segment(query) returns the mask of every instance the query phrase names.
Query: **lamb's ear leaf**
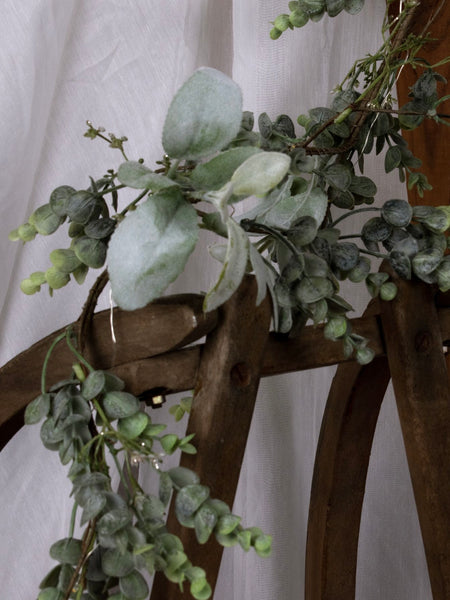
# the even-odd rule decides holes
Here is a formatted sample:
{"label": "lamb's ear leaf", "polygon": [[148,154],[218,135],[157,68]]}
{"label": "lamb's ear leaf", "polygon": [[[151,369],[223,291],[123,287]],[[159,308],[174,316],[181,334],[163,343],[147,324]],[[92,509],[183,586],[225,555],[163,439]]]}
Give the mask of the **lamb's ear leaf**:
{"label": "lamb's ear leaf", "polygon": [[196,244],[198,237],[197,215],[192,205],[187,202],[176,188],[171,188],[154,195],[127,216],[119,225],[113,234],[109,243],[107,258],[108,269],[114,300],[123,310],[134,310],[142,307],[161,295],[171,282],[175,280],[183,270],[186,263]]}
{"label": "lamb's ear leaf", "polygon": [[250,195],[263,196],[278,185],[287,173],[290,167],[291,161],[290,157],[284,154],[276,152],[261,152],[250,157],[240,166],[235,171],[231,179],[233,186],[233,192],[238,195],[252,196]]}
{"label": "lamb's ear leaf", "polygon": [[245,273],[249,254],[249,240],[244,230],[234,221],[230,218],[227,222],[228,236],[228,245],[223,268],[216,283],[205,297],[203,308],[205,312],[211,311],[219,306],[229,299],[239,286]]}
{"label": "lamb's ear leaf", "polygon": [[242,95],[239,87],[228,77],[221,72],[211,68],[200,68],[189,78],[176,94],[169,108],[164,125],[162,142],[165,152],[172,158],[195,160],[211,155],[227,146],[237,134],[240,128],[242,117]]}
{"label": "lamb's ear leaf", "polygon": [[139,162],[129,161],[120,165],[119,167],[117,176],[120,183],[132,188],[139,189],[149,189],[155,192],[162,189],[178,185],[176,182],[165,176],[150,170],[149,168]]}

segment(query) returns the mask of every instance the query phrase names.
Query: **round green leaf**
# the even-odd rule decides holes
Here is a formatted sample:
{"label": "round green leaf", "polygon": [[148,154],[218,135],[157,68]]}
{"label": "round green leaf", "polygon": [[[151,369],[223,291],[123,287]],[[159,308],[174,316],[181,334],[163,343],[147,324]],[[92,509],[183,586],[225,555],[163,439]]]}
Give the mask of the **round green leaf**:
{"label": "round green leaf", "polygon": [[58,187],[51,193],[49,203],[52,210],[57,216],[62,217],[66,217],[68,213],[67,214],[67,210],[71,195],[77,190],[69,186],[64,185]]}
{"label": "round green leaf", "polygon": [[20,287],[21,291],[27,295],[32,295],[40,291],[40,285],[36,285],[30,278],[25,278],[27,279],[22,280],[20,284]]}
{"label": "round green leaf", "polygon": [[100,370],[96,370],[89,373],[87,377],[84,381],[81,388],[81,392],[84,398],[89,401],[94,399],[104,391],[105,387],[105,380],[106,382],[105,372]]}
{"label": "round green leaf", "polygon": [[87,236],[82,236],[77,238],[73,242],[73,250],[77,258],[83,263],[89,267],[94,268],[99,268],[103,266],[105,262],[107,251],[107,245],[102,239],[94,239]]}
{"label": "round green leaf", "polygon": [[295,288],[295,294],[299,301],[303,303],[308,304],[333,295],[334,289],[332,282],[328,279],[324,277],[304,277]]}
{"label": "round green leaf", "polygon": [[392,231],[392,225],[386,222],[383,218],[379,217],[375,217],[368,220],[364,225],[362,229],[362,236],[364,241],[375,242],[380,242],[387,239],[391,235]]}
{"label": "round green leaf", "polygon": [[148,597],[149,591],[148,585],[142,575],[137,571],[135,570],[125,576],[120,578],[119,585],[121,591],[128,600],[144,600]]}
{"label": "round green leaf", "polygon": [[68,198],[66,208],[67,214],[71,221],[81,225],[86,225],[91,219],[95,219],[101,212],[101,208],[98,199],[92,192],[82,190],[74,193]]}
{"label": "round green leaf", "polygon": [[207,579],[201,578],[203,579],[196,579],[191,582],[190,591],[195,600],[207,600],[211,597],[212,593],[211,587],[206,580]]}
{"label": "round green leaf", "polygon": [[118,421],[118,430],[122,435],[128,439],[134,439],[140,435],[144,431],[147,426],[149,422],[149,418],[147,414],[142,412],[138,412],[130,416],[123,418]]}
{"label": "round green leaf", "polygon": [[410,222],[413,215],[413,208],[408,202],[400,199],[393,199],[385,202],[381,210],[382,217],[390,224],[396,227],[406,227]]}
{"label": "round green leaf", "polygon": [[123,577],[129,574],[134,570],[135,564],[133,556],[129,551],[121,552],[116,549],[108,549],[103,555],[101,560],[102,568],[105,574],[112,577]]}
{"label": "round green leaf", "polygon": [[43,418],[47,416],[50,410],[51,395],[47,393],[44,393],[35,398],[31,403],[27,405],[24,416],[25,424],[29,425],[37,423]]}
{"label": "round green leaf", "polygon": [[197,484],[189,485],[182,488],[177,494],[175,502],[175,509],[177,518],[181,517],[182,518],[191,517],[209,496],[209,488],[205,486]]}
{"label": "round green leaf", "polygon": [[[109,535],[114,533],[122,529],[131,522],[131,515],[129,509],[126,507],[121,507],[110,511],[103,515],[98,521],[96,526],[98,533]],[[105,501],[106,505],[106,499],[104,495]]]}
{"label": "round green leaf", "polygon": [[194,160],[210,155],[227,146],[239,132],[242,116],[242,95],[240,89],[234,82],[221,72],[211,68],[200,68],[191,76],[174,97],[168,111],[163,128],[163,146],[165,151],[170,157]]}
{"label": "round green leaf", "polygon": [[55,268],[59,271],[63,273],[70,273],[80,266],[80,261],[72,249],[58,249],[54,250],[50,253],[50,259]]}
{"label": "round green leaf", "polygon": [[65,286],[70,280],[70,275],[66,273],[61,272],[55,267],[50,267],[45,273],[45,275],[47,282],[52,289],[59,289]]}
{"label": "round green leaf", "polygon": [[91,221],[84,227],[84,231],[87,236],[94,239],[103,239],[109,237],[113,232],[118,222],[114,219],[108,218],[102,218]]}
{"label": "round green leaf", "polygon": [[77,564],[81,556],[82,546],[82,541],[74,538],[66,538],[58,541],[50,547],[50,557],[61,563],[73,565]]}
{"label": "round green leaf", "polygon": [[131,394],[121,391],[111,391],[106,394],[103,399],[103,408],[107,417],[112,420],[125,418],[131,416],[139,411],[139,400]]}
{"label": "round green leaf", "polygon": [[203,504],[195,514],[194,520],[194,524],[197,541],[201,544],[203,544],[207,542],[210,536],[213,531],[218,519],[217,515],[212,506]]}
{"label": "round green leaf", "polygon": [[199,484],[199,476],[193,471],[185,467],[179,467],[175,467],[169,470],[168,473],[175,486],[179,488],[182,488],[188,485]]}
{"label": "round green leaf", "polygon": [[23,242],[31,241],[36,237],[37,231],[35,227],[30,223],[26,223],[24,224],[19,226],[17,230],[17,235]]}
{"label": "round green leaf", "polygon": [[29,220],[36,230],[36,231],[42,235],[49,235],[55,232],[65,219],[55,214],[51,208],[50,204],[45,204],[34,211]]}
{"label": "round green leaf", "polygon": [[349,242],[342,242],[331,247],[332,257],[332,262],[334,266],[343,271],[348,271],[354,268],[358,264],[359,256],[359,249],[356,244]]}
{"label": "round green leaf", "polygon": [[60,592],[57,588],[53,587],[49,587],[49,588],[42,589],[39,594],[37,600],[62,600],[64,596],[62,592]]}

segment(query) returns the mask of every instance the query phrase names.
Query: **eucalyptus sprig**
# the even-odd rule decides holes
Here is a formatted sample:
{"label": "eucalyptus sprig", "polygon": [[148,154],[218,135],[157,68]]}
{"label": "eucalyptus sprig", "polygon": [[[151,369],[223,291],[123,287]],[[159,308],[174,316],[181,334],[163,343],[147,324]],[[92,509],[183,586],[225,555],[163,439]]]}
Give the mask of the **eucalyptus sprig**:
{"label": "eucalyptus sprig", "polygon": [[[142,600],[148,597],[149,589],[141,572],[163,571],[167,578],[183,587],[184,582],[189,582],[191,595],[198,600],[210,598],[211,592],[204,569],[192,565],[179,538],[166,529],[165,516],[169,500],[174,495],[175,514],[182,525],[194,529],[198,542],[204,544],[213,534],[221,546],[239,545],[247,552],[252,546],[260,556],[269,556],[272,536],[265,535],[259,528],[243,528],[240,517],[233,514],[226,503],[210,497],[209,488],[201,484],[198,476],[191,470],[181,467],[163,470],[164,456],[177,451],[196,453],[192,434],[181,438],[172,433],[164,433],[167,425],[154,423],[149,415],[141,411],[139,399],[126,391],[124,382],[111,373],[94,369],[76,349],[70,329],[56,338],[49,350],[44,364],[41,394],[26,407],[25,421],[28,425],[42,421],[41,438],[45,447],[59,453],[62,464],[70,464],[69,474],[73,487],[74,507],[68,536],[51,545],[50,556],[58,563],[41,582],[38,600],[79,600],[84,598]],[[56,346],[64,340],[74,355],[75,363],[72,377],[56,384],[46,391],[45,374],[49,358]],[[133,466],[146,461],[160,478],[159,492],[157,496],[145,492],[135,477]],[[113,492],[108,456],[112,457],[122,484],[122,493]],[[74,537],[77,508],[81,511],[80,526],[85,528],[81,538]]]}
{"label": "eucalyptus sprig", "polygon": [[[269,291],[272,297],[274,330],[294,336],[310,321],[324,324],[324,337],[341,342],[345,356],[364,364],[373,359],[370,341],[353,332],[347,316],[353,307],[340,293],[341,280],[365,284],[370,295],[389,302],[398,291],[386,273],[372,270],[371,258],[385,258],[401,278],[416,277],[445,291],[450,290],[450,261],[446,234],[450,227],[450,207],[411,206],[405,199],[391,198],[375,205],[377,186],[364,172],[364,155],[384,152],[385,172],[398,171],[400,179],[422,194],[432,187],[420,170],[421,162],[409,149],[400,131],[415,129],[427,118],[446,125],[449,118],[438,109],[448,96],[439,94],[445,81],[437,70],[448,58],[427,66],[417,56],[428,35],[413,36],[408,31],[417,3],[410,0],[394,21],[386,13],[380,50],[356,62],[336,90],[330,106],[317,106],[297,118],[301,133],[288,115],[271,116],[242,110],[242,91],[229,77],[210,67],[197,70],[178,91],[169,106],[163,129],[162,156],[153,170],[142,159],[130,160],[123,150],[125,139],[88,124],[87,138],[100,138],[121,152],[125,161],[81,189],[61,184],[51,194],[48,202],[34,211],[28,221],[10,233],[11,240],[31,241],[37,234],[49,236],[66,223],[69,247],[50,252],[51,267],[33,273],[20,284],[25,293],[34,294],[47,284],[51,293],[74,280],[82,284],[89,269],[108,268],[88,298],[91,305],[109,277],[114,301],[125,310],[139,309],[160,296],[183,271],[204,229],[219,235],[220,243],[209,248],[213,257],[222,263],[220,274],[204,298],[204,311],[211,311],[226,302],[240,285],[245,273],[255,273],[258,305]],[[122,380],[87,363],[80,352],[88,320],[84,318],[78,349],[69,331],[58,337],[54,344],[66,341],[76,360],[71,377],[47,390],[45,358],[40,395],[26,408],[26,423],[42,422],[41,439],[48,449],[58,451],[62,464],[69,464],[75,504],[68,537],[52,546],[51,555],[59,563],[43,581],[39,600],[98,599],[141,600],[149,593],[141,571],[160,571],[177,584],[189,581],[191,594],[199,600],[212,595],[203,570],[191,564],[179,539],[166,530],[163,516],[172,493],[178,521],[194,530],[200,544],[213,535],[222,546],[240,544],[245,551],[252,547],[262,556],[269,555],[271,539],[257,528],[245,529],[222,501],[213,498],[194,472],[179,467],[165,471],[163,457],[176,451],[196,452],[192,436],[180,438],[140,410],[139,399],[126,391]],[[298,0],[289,3],[290,13],[277,17],[271,34],[275,39],[284,31],[345,11],[355,15],[363,6],[364,0]],[[393,97],[396,78],[408,63],[418,74],[407,104],[397,108]],[[134,476],[133,466],[145,460],[160,478],[159,496],[148,495]],[[343,220],[363,212],[373,212],[359,231],[344,235],[339,226]],[[106,455],[111,455],[122,483],[122,494],[113,491]],[[170,408],[177,420],[190,410],[190,398]],[[77,506],[81,509],[82,539],[73,538]],[[119,209],[119,197],[123,190],[134,191],[134,198]],[[248,198],[253,207],[242,215],[235,207]]]}

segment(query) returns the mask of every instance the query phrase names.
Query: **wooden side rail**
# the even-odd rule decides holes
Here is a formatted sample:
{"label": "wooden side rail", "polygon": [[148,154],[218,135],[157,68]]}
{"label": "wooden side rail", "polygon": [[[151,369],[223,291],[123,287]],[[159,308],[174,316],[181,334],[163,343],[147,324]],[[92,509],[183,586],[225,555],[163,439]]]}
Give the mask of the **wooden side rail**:
{"label": "wooden side rail", "polygon": [[[185,344],[198,340],[216,327],[218,316],[216,311],[204,314],[201,309],[202,297],[195,295],[166,297],[138,311],[128,312],[114,309],[114,329],[118,343],[112,344],[108,310],[94,314],[91,338],[92,342],[87,342],[87,357],[96,368],[111,369],[125,380],[131,392],[137,395],[153,390],[165,390],[167,394],[195,388],[203,344],[184,348]],[[63,330],[58,330],[24,351],[0,368],[0,389],[9,391],[0,400],[0,448],[4,446],[23,424],[23,413],[26,405],[39,394],[40,373],[46,352],[54,339]],[[324,339],[321,326],[307,326],[296,339],[270,333],[264,354],[261,373],[262,377],[343,363],[352,361],[344,356],[340,343]],[[386,356],[378,308],[373,314],[351,320],[353,331],[367,337],[376,356]],[[62,343],[56,355],[49,363],[48,372],[49,385],[66,378],[74,361],[72,354]],[[450,339],[450,302],[448,296],[440,295],[438,299],[438,315],[443,342]],[[75,333],[78,324],[72,323]]]}

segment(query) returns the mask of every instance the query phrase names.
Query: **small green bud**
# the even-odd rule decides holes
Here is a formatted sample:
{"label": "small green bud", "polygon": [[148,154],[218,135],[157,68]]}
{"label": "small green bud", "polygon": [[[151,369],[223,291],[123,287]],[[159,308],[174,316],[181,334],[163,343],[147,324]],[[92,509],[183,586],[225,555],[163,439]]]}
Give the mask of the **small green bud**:
{"label": "small green bud", "polygon": [[274,27],[275,28],[272,28],[270,32],[270,36],[272,40],[276,40],[282,35],[282,31]]}
{"label": "small green bud", "polygon": [[295,8],[289,16],[289,20],[292,26],[299,28],[302,27],[307,24],[307,23],[309,19],[308,15],[302,10],[299,8]]}
{"label": "small green bud", "polygon": [[21,239],[20,234],[19,236],[18,228],[16,228],[9,233],[8,237],[10,241],[17,241]]}
{"label": "small green bud", "polygon": [[364,365],[370,363],[373,359],[375,355],[374,351],[369,348],[365,347],[362,347],[357,349],[356,354],[356,358],[357,362],[361,365]]}
{"label": "small green bud", "polygon": [[20,290],[27,295],[32,295],[35,293],[40,291],[40,285],[37,285],[32,282],[30,278],[25,278],[20,284]]}
{"label": "small green bud", "polygon": [[45,283],[46,282],[45,273],[41,271],[37,271],[32,273],[29,278],[33,284],[39,286]]}
{"label": "small green bud", "polygon": [[330,318],[324,328],[324,337],[327,339],[334,340],[338,339],[342,337],[346,334],[347,330],[347,319],[343,316],[339,316]]}
{"label": "small green bud", "polygon": [[396,296],[398,291],[397,286],[392,282],[387,282],[382,284],[380,290],[379,294],[381,299],[385,301],[389,301],[393,300]]}
{"label": "small green bud", "polygon": [[28,223],[26,223],[22,225],[17,229],[18,235],[22,241],[26,242],[28,241],[32,241],[36,236],[37,232],[35,228],[32,224]]}
{"label": "small green bud", "polygon": [[275,28],[281,32],[285,32],[288,28],[292,28],[292,26],[290,22],[290,16],[286,14],[281,14],[275,19],[274,24],[273,22]]}
{"label": "small green bud", "polygon": [[70,280],[70,275],[61,272],[53,266],[48,269],[45,273],[46,280],[49,285],[51,289],[59,289],[65,286]]}

